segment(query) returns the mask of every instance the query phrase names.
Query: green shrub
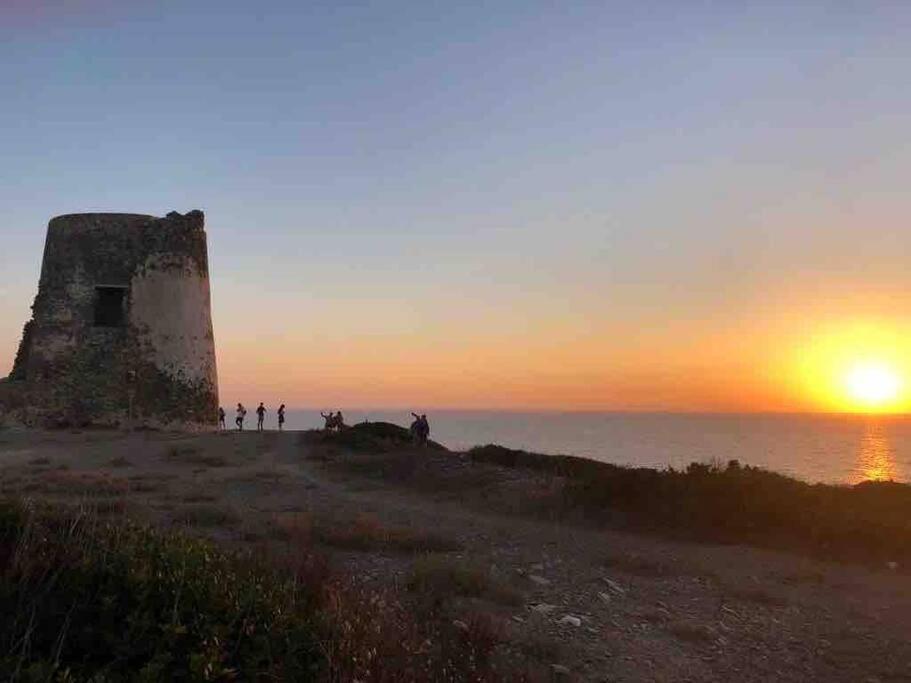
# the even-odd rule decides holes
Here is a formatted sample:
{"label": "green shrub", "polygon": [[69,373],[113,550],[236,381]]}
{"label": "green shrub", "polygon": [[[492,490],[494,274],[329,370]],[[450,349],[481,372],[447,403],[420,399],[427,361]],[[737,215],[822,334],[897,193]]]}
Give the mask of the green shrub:
{"label": "green shrub", "polygon": [[208,543],[175,534],[164,535],[147,528],[126,524],[108,524],[92,518],[31,511],[13,503],[0,506],[0,608],[5,616],[0,625],[0,676],[3,680],[130,681],[261,679],[310,680],[319,665],[313,615],[318,600],[317,587],[302,586],[240,556],[221,553]]}
{"label": "green shrub", "polygon": [[851,487],[809,483],[732,460],[727,465],[692,463],[684,471],[626,467],[569,456],[549,456],[490,445],[473,448],[467,453],[471,460],[534,470],[565,478],[561,506],[592,521],[619,520],[628,527],[673,534],[703,541],[751,544],[793,550],[829,559],[879,563],[897,561],[900,567],[911,568],[911,486],[892,482],[865,482]]}

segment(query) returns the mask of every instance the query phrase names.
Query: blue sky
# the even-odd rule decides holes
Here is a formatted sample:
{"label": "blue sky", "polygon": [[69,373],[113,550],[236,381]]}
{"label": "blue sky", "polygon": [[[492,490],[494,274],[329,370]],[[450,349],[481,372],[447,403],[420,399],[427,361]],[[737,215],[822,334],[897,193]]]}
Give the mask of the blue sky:
{"label": "blue sky", "polygon": [[[604,357],[586,351],[608,407],[625,405],[607,384],[646,381],[652,371],[616,339],[645,344],[679,373],[706,365],[702,355],[681,353],[750,327],[781,339],[780,321],[821,309],[902,323],[901,302],[907,291],[908,213],[911,6],[901,2],[386,3],[48,1],[16,0],[0,9],[0,201],[5,249],[0,254],[0,373],[9,365],[35,289],[45,226],[52,214],[105,210],[162,214],[201,207],[207,214],[223,387],[289,391],[311,379],[306,366],[288,375],[290,348],[329,368],[344,365],[345,342],[410,353],[429,384],[459,371],[459,363],[500,362],[492,349],[544,345],[503,380],[529,386],[577,386],[556,371],[577,344],[588,349],[604,338]],[[366,395],[325,378],[321,389],[341,401],[387,403],[382,387]],[[416,377],[412,390],[433,404],[475,405],[468,387],[448,395],[425,391]],[[733,351],[718,361],[720,374],[761,360],[759,351],[740,357]],[[389,373],[384,358],[361,358],[359,372]],[[494,380],[483,372],[474,379],[479,393]],[[859,288],[868,293],[861,308],[854,299]],[[305,391],[298,402],[319,400]]]}

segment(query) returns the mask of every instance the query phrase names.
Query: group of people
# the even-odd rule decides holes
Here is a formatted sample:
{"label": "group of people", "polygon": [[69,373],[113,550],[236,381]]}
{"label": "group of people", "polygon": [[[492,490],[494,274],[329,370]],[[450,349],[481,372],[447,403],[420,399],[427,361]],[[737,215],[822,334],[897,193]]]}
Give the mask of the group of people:
{"label": "group of people", "polygon": [[[415,444],[423,446],[429,441],[430,427],[426,414],[411,413],[414,419],[410,427],[410,433]],[[331,410],[328,414],[320,412],[321,417],[325,420],[325,432],[339,432],[347,428],[342,413],[339,409],[335,414]],[[242,403],[237,403],[235,423],[237,431],[243,431],[247,410]],[[257,431],[264,431],[265,416],[268,410],[261,401],[255,411],[257,416]],[[277,410],[278,424],[279,431],[283,431],[286,407],[283,403]],[[223,407],[219,407],[218,414],[219,428],[226,431],[226,413]]]}
{"label": "group of people", "polygon": [[[247,410],[242,403],[237,403],[235,423],[238,431],[243,431],[244,423],[247,414]],[[264,431],[264,426],[265,416],[268,411],[262,402],[261,402],[255,411],[257,415],[257,431]],[[283,431],[283,427],[285,420],[285,404],[281,404],[277,411],[279,431]],[[219,429],[226,430],[226,413],[223,407],[219,407],[218,413],[219,423]]]}
{"label": "group of people", "polygon": [[320,412],[321,417],[325,420],[325,424],[324,428],[326,432],[338,431],[339,432],[346,428],[346,426],[341,410],[334,414],[331,411],[327,414]]}

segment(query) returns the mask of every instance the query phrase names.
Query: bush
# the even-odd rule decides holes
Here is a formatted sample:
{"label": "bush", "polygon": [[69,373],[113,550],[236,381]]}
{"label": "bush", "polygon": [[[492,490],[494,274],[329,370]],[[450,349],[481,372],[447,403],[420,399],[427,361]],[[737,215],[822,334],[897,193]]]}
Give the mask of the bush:
{"label": "bush", "polygon": [[[386,422],[364,422],[346,428],[339,432],[327,432],[319,430],[311,430],[302,434],[301,439],[305,442],[325,443],[339,446],[353,451],[364,452],[385,452],[413,446],[413,440],[409,430],[394,424]],[[439,451],[446,451],[445,447],[431,440],[427,445],[429,449]]]}
{"label": "bush", "polygon": [[312,679],[319,662],[313,616],[318,597],[315,587],[301,586],[243,558],[219,552],[207,543],[174,534],[165,535],[131,524],[110,524],[82,516],[64,516],[28,510],[14,503],[0,506],[0,608],[5,616],[0,625],[0,677],[4,680],[43,680],[144,681],[277,678],[299,680]]}
{"label": "bush", "polygon": [[294,553],[266,564],[261,551],[257,555],[221,552],[209,542],[124,522],[112,523],[95,516],[28,508],[19,503],[0,502],[0,641],[0,680],[111,683],[123,681],[283,680],[294,681],[474,681],[504,680],[491,668],[491,655],[497,643],[492,630],[472,626],[463,634],[446,621],[418,616],[394,597],[330,574],[324,560],[305,546],[294,546]]}
{"label": "bush", "polygon": [[866,482],[853,486],[814,485],[732,460],[727,465],[692,463],[684,471],[626,467],[568,456],[549,456],[490,445],[474,448],[467,453],[471,460],[536,470],[565,478],[560,505],[566,511],[574,511],[590,520],[604,520],[609,513],[620,513],[625,525],[638,529],[657,531],[710,542],[743,543],[794,550],[829,559],[882,563],[896,560],[900,567],[911,568],[911,486],[892,482]]}

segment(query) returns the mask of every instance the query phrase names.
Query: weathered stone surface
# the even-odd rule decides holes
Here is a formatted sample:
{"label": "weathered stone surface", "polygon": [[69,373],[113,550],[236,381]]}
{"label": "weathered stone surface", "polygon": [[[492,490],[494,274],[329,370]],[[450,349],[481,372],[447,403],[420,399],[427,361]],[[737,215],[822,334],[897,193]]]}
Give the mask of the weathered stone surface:
{"label": "weathered stone surface", "polygon": [[[7,389],[6,410],[28,424],[51,426],[82,426],[87,425],[201,428],[215,425],[218,405],[217,373],[211,316],[206,236],[202,211],[192,211],[185,215],[173,212],[164,218],[132,214],[75,214],[53,218],[49,224],[38,294],[33,305],[33,319],[26,325]],[[112,297],[104,307],[105,295]]]}

